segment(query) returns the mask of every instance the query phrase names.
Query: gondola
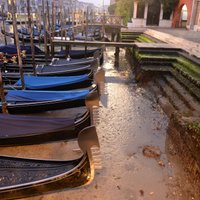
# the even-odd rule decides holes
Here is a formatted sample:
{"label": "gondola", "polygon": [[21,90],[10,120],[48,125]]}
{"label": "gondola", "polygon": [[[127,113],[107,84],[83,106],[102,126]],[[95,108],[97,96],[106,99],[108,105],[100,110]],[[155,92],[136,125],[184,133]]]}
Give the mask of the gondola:
{"label": "gondola", "polygon": [[0,133],[0,146],[8,146],[38,144],[54,141],[64,140],[68,140],[73,139],[78,137],[79,131],[86,127],[91,125],[90,120],[90,115],[88,111],[86,111],[80,116],[73,118],[66,118],[50,117],[36,116],[24,115],[20,115],[0,114],[0,121],[1,119],[0,128],[1,132]]}
{"label": "gondola", "polygon": [[[7,105],[7,109],[8,113],[13,114],[21,114],[34,113],[43,112],[51,110],[56,110],[68,108],[78,107],[85,106],[85,100],[88,95],[92,95],[96,93],[95,88],[91,89],[93,90],[85,89],[76,90],[62,91],[45,91],[41,90],[41,91],[37,90],[31,91],[33,90],[8,90],[6,95],[5,97]],[[0,109],[2,109],[2,105],[0,105]]]}
{"label": "gondola", "polygon": [[[79,50],[62,50],[59,52],[55,52],[54,57],[57,58],[66,59],[66,57],[69,57],[71,59],[81,59],[85,58],[94,57],[94,56],[96,52],[100,52],[99,57],[100,55],[100,64],[102,65],[104,60],[103,53],[101,48],[97,48],[95,49],[91,49],[83,50],[85,49]],[[36,58],[37,62],[45,62],[45,54],[43,53],[44,54],[35,55],[35,60]],[[28,63],[32,63],[31,60],[32,59],[31,54],[26,54],[26,58],[25,61],[28,65]],[[46,60],[49,62],[51,62],[51,60],[49,59]]]}
{"label": "gondola", "polygon": [[[20,115],[4,114],[0,114],[0,121],[1,119],[0,128],[0,146],[8,146],[38,144],[45,143],[53,141],[66,140],[74,139],[78,137],[78,133],[83,129],[88,126],[94,125],[98,121],[98,117],[97,110],[99,106],[99,97],[97,93],[92,93],[86,97],[85,102],[85,106],[81,108],[66,109],[61,111],[59,110],[38,113],[36,114]],[[95,114],[93,109],[95,108]]]}
{"label": "gondola", "polygon": [[[54,57],[57,58],[66,58],[67,54],[71,59],[79,59],[91,57],[95,57],[94,56],[96,52],[100,52],[100,62],[102,65],[103,61],[103,56],[102,49],[100,48],[95,48],[97,49],[81,50],[71,50],[65,51],[67,50],[62,50],[59,52],[55,52]],[[4,46],[0,46],[0,52],[1,52],[10,56],[16,56],[17,54],[17,50],[16,45],[2,45]],[[21,51],[25,51],[26,53],[26,57],[24,60],[25,63],[32,63],[32,53],[30,44],[25,46],[21,45],[20,47]],[[36,46],[34,46],[35,56],[36,61],[39,62],[45,62],[45,54],[41,49]],[[51,59],[47,59],[48,62],[51,62]]]}
{"label": "gondola", "polygon": [[4,156],[0,156],[0,194],[1,200],[16,199],[39,195],[42,195],[46,193],[58,191],[65,189],[73,188],[82,186],[88,184],[93,180],[94,176],[95,169],[99,164],[99,154],[94,156],[94,146],[97,153],[99,150],[99,144],[97,135],[95,127],[91,126],[82,130],[79,134],[78,139],[78,143],[83,153],[81,157],[77,159],[68,161],[62,160],[57,161],[53,160],[45,160],[29,159],[16,157]]}
{"label": "gondola", "polygon": [[[30,41],[30,37],[29,35],[19,34],[18,33],[18,37],[20,41],[25,41],[23,42],[29,43]],[[44,36],[40,35],[42,36],[34,36],[33,39],[34,43],[40,43],[38,42],[44,43]],[[5,35],[14,39],[15,35],[14,37],[14,33],[10,32],[8,32],[1,30],[1,33]]]}
{"label": "gondola", "polygon": [[[98,65],[96,61],[95,60],[92,64],[86,65],[78,65],[62,66],[58,66],[44,65],[36,66],[36,76],[78,76],[86,74],[91,78],[93,77],[93,72],[97,69]],[[9,81],[12,83],[17,81],[20,77],[19,69],[10,69],[5,66],[6,67],[2,67],[2,74],[4,81],[9,83]],[[24,75],[29,75],[27,76],[33,75],[33,72],[27,71],[29,72],[25,72]]]}
{"label": "gondola", "polygon": [[[8,44],[10,45],[1,45],[0,48],[0,52],[11,55],[17,55],[17,49],[16,45],[12,44]],[[32,52],[31,47],[30,45],[25,45],[27,46],[20,45],[20,50],[22,51],[26,51],[26,54],[30,54],[31,56]],[[34,50],[36,55],[44,54],[44,53],[41,49],[36,46],[34,46]]]}
{"label": "gondola", "polygon": [[[100,31],[89,31],[87,35],[87,40],[91,41],[96,40],[101,40],[102,39]],[[86,40],[86,34],[78,33],[80,34],[75,35],[75,38],[73,39],[78,40]]]}
{"label": "gondola", "polygon": [[[67,90],[80,89],[92,87],[92,83],[93,85],[95,83],[98,87],[99,89],[101,86],[101,82],[104,82],[105,78],[105,73],[103,69],[100,69],[95,73],[93,78],[86,74],[78,76],[66,76],[62,77],[48,76],[24,76],[24,85],[26,90],[56,90],[54,91],[63,90]],[[22,85],[22,82],[20,78],[17,82],[12,85],[5,85],[4,89],[21,89]]]}
{"label": "gondola", "polygon": [[[41,31],[37,28],[33,27],[32,29],[34,38],[35,36],[38,37],[41,35],[44,36],[44,30],[41,30]],[[19,28],[21,29],[17,29],[18,33],[23,34],[27,36],[30,36],[29,30],[27,28],[23,27]]]}
{"label": "gondola", "polygon": [[70,58],[66,59],[53,58],[50,64],[48,65],[55,66],[62,66],[77,65],[86,65],[90,64],[96,59],[98,59],[95,56],[94,57],[90,58],[92,57],[87,58],[73,59]]}
{"label": "gondola", "polygon": [[[85,75],[76,76],[72,76],[56,77],[52,76],[54,77],[44,76],[45,77],[32,76],[24,76],[24,82],[26,91],[27,90],[56,90],[69,90],[86,88],[91,86],[93,81],[87,74],[83,74]],[[22,82],[20,78],[14,85],[11,85],[11,87],[15,87],[16,86],[17,88],[22,86]]]}
{"label": "gondola", "polygon": [[[36,69],[36,76],[43,76],[41,77],[48,76],[78,76],[86,74],[91,78],[93,75],[93,71],[94,67],[90,65],[83,65],[81,66],[76,65],[68,67],[62,66],[58,67],[52,66],[37,66]],[[2,73],[2,74],[4,81],[9,83],[9,81],[12,83],[17,81],[20,77],[19,69],[18,72],[9,72],[5,67]],[[33,72],[26,72],[23,74],[28,76],[33,75]]]}
{"label": "gondola", "polygon": [[[95,63],[95,61],[98,61],[101,54],[99,51],[97,51],[94,53],[94,57],[85,58],[75,59],[68,58],[66,59],[54,58],[51,60],[48,59],[49,63],[48,66],[53,67],[67,67],[76,65],[89,65]],[[4,63],[4,64],[2,63],[1,67],[2,69],[10,72],[19,71],[19,67],[17,63],[8,63],[10,64]],[[25,64],[23,67],[23,71],[26,72],[32,72],[33,70],[33,65],[31,65]],[[46,61],[42,60],[40,60],[44,63]],[[2,55],[1,54],[2,60],[4,55]]]}

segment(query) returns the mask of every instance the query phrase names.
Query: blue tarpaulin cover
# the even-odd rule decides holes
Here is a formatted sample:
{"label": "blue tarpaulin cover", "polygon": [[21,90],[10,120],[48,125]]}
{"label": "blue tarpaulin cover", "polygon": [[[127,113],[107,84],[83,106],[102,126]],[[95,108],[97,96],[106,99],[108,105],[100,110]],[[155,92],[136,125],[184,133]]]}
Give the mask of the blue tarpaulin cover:
{"label": "blue tarpaulin cover", "polygon": [[[0,46],[0,52],[6,53],[9,54],[17,54],[17,50],[16,45],[10,44],[12,45],[8,45]],[[20,47],[21,51],[24,50],[26,50],[26,54],[30,54],[32,53],[31,48],[31,46],[30,45],[24,46],[21,45]],[[45,53],[38,48],[39,47],[34,46],[35,50],[35,54],[43,54]]]}
{"label": "blue tarpaulin cover", "polygon": [[85,89],[81,89],[83,90],[62,91],[46,91],[40,90],[42,91],[20,90],[9,90],[6,96],[6,99],[7,103],[12,102],[20,103],[21,102],[33,102],[44,101],[63,100],[69,100],[84,99],[89,94],[89,90]]}
{"label": "blue tarpaulin cover", "polygon": [[[25,87],[29,89],[42,89],[49,88],[57,86],[70,85],[68,84],[78,83],[84,81],[88,79],[88,75],[79,75],[81,76],[77,76],[59,77],[45,77],[28,76],[24,76]],[[21,79],[17,81],[15,85],[20,86],[21,86]]]}
{"label": "blue tarpaulin cover", "polygon": [[[69,53],[70,57],[74,58],[72,57],[76,56],[84,56],[85,54],[89,56],[93,56],[94,53],[99,50],[100,52],[101,48],[95,48],[97,49],[85,50],[87,51],[83,50],[69,50],[67,53]],[[58,53],[61,55],[65,55],[66,54],[66,51],[64,50],[62,50]]]}
{"label": "blue tarpaulin cover", "polygon": [[26,136],[31,135],[37,135],[42,133],[55,132],[63,129],[70,130],[74,130],[74,119],[60,118],[54,118],[38,116],[26,116],[18,115],[0,114],[0,122],[1,120],[0,127],[0,139],[3,138],[18,137],[26,135]]}

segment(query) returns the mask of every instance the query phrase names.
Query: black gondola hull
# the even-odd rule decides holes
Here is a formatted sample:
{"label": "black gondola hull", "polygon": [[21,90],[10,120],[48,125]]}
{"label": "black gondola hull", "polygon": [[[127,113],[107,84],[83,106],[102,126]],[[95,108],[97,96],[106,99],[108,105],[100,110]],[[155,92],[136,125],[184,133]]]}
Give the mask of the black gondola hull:
{"label": "black gondola hull", "polygon": [[28,103],[24,103],[26,102],[19,104],[9,103],[7,106],[8,113],[13,114],[21,114],[36,113],[43,112],[51,110],[57,110],[61,109],[78,107],[85,106],[85,99],[76,99],[74,100],[66,100],[48,101],[38,102]]}

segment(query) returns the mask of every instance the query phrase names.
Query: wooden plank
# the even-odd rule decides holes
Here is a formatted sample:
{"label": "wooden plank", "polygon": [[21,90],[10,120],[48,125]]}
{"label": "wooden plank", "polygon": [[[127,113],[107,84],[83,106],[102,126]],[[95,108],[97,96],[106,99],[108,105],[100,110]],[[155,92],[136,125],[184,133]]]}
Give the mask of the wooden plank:
{"label": "wooden plank", "polygon": [[121,48],[130,47],[134,47],[135,45],[134,43],[130,43],[114,42],[107,42],[91,41],[77,41],[79,40],[71,41],[57,39],[55,39],[52,41],[54,45],[59,45],[63,46],[70,45],[75,45],[86,46],[84,45],[91,46],[101,46],[103,45],[108,46],[112,46]]}
{"label": "wooden plank", "polygon": [[[107,27],[116,29],[117,28],[121,29],[122,28],[128,28],[126,26],[122,25],[116,25],[110,24],[106,24],[104,25],[106,29]],[[89,26],[93,26],[98,27],[99,25],[99,27],[103,26],[102,24],[98,23],[95,23],[87,25]],[[76,28],[80,27],[80,25],[76,25],[76,26],[73,27]]]}
{"label": "wooden plank", "polygon": [[73,45],[86,46],[84,45],[91,46],[104,46],[102,45],[109,46],[123,48],[130,48],[134,47],[141,48],[145,48],[150,49],[148,48],[155,49],[171,49],[180,50],[180,48],[175,47],[172,45],[164,43],[145,43],[131,42],[133,43],[127,42],[113,42],[95,41],[90,41],[70,40],[71,41],[66,40],[62,40],[58,37],[54,37],[56,38],[52,41],[54,45],[63,46],[69,45]]}

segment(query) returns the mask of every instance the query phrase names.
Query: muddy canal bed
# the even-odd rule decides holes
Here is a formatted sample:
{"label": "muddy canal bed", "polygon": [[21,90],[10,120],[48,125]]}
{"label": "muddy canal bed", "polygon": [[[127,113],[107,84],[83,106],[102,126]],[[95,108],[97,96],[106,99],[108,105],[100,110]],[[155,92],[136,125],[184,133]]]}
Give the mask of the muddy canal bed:
{"label": "muddy canal bed", "polygon": [[[27,198],[33,200],[82,200],[84,199],[109,200],[184,200],[195,199],[189,186],[184,187],[185,192],[181,190],[183,181],[187,186],[187,182],[182,172],[180,176],[176,172],[181,170],[180,166],[174,164],[177,162],[170,162],[166,153],[166,132],[168,124],[168,118],[159,106],[150,92],[134,83],[134,80],[129,70],[128,64],[125,59],[124,52],[121,52],[120,67],[119,71],[115,70],[114,65],[114,49],[110,48],[105,53],[105,63],[107,87],[108,96],[102,98],[102,104],[100,110],[100,123],[97,127],[98,134],[101,146],[102,162],[102,169],[97,171],[94,180],[90,185],[75,189],[58,192],[42,196]],[[67,148],[72,149],[77,147],[74,141],[71,144],[62,142],[54,145],[54,150],[49,147],[50,153],[43,151],[39,152],[40,156],[51,158],[66,158],[68,154],[77,156],[77,152],[73,151],[67,151]]]}

